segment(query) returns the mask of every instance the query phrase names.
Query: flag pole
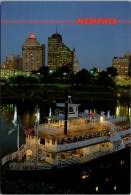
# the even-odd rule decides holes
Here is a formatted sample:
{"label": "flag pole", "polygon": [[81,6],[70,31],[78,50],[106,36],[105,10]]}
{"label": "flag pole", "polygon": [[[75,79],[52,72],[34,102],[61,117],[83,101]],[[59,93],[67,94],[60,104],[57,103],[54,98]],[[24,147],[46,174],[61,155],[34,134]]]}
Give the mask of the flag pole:
{"label": "flag pole", "polygon": [[38,118],[36,117],[35,125],[35,129],[36,141],[36,164],[38,161]]}
{"label": "flag pole", "polygon": [[18,155],[18,163],[20,160],[20,156],[19,143],[19,115],[17,115],[17,141]]}

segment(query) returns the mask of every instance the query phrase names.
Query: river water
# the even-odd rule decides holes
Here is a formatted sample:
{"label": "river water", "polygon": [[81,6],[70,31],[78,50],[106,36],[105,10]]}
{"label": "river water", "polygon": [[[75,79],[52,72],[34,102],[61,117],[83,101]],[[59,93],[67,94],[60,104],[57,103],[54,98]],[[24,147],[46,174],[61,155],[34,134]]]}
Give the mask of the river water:
{"label": "river water", "polygon": [[[44,175],[41,177],[38,175],[34,177],[27,178],[26,176],[21,178],[17,178],[12,176],[2,176],[2,193],[11,194],[9,193],[16,194],[35,194],[58,193],[63,194],[69,193],[73,194],[108,193],[130,193],[130,153],[129,148],[123,151],[111,156],[102,158],[97,160],[90,163],[85,164],[72,170],[72,173],[69,169],[68,171],[59,173],[59,176],[54,174],[44,177]],[[36,114],[39,119],[39,123],[43,123],[45,121],[45,117],[49,115],[50,116],[55,113],[55,106],[52,102],[45,107],[44,105],[44,101],[39,99],[32,100],[24,99],[4,99],[1,103],[0,113],[1,117],[1,135],[2,139],[1,146],[1,155],[2,157],[8,154],[17,150],[17,130],[16,125],[17,115],[19,115],[20,127],[20,145],[24,144],[25,140],[24,129],[33,127],[36,119]],[[100,113],[100,111],[104,111],[106,114],[109,109],[111,115],[122,116],[130,116],[130,107],[128,102],[112,101],[97,101],[87,100],[89,101],[82,102],[78,101],[72,103],[80,103],[81,105],[79,110],[83,112],[86,108],[90,112],[96,113]]]}

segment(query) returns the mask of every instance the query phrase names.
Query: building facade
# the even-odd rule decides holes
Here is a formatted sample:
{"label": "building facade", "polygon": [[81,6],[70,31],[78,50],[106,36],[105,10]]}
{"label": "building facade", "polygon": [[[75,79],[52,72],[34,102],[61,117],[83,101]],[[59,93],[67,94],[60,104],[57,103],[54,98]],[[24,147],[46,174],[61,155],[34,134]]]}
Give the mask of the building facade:
{"label": "building facade", "polygon": [[116,77],[121,78],[125,78],[129,77],[130,65],[130,60],[128,58],[124,57],[114,57],[113,60],[113,67],[117,69],[117,72],[118,76]]}
{"label": "building facade", "polygon": [[44,44],[40,45],[40,42],[36,41],[38,40],[36,39],[34,34],[31,34],[29,38],[24,40],[26,41],[25,42],[22,46],[22,69],[23,71],[27,71],[38,70],[40,67],[45,66],[45,46]]}
{"label": "building facade", "polygon": [[15,70],[22,70],[22,58],[20,58],[20,55],[9,54],[6,58],[6,60],[7,61],[3,62],[3,67],[4,69]]}
{"label": "building facade", "polygon": [[62,44],[62,36],[56,32],[56,33],[51,36],[53,37],[48,37],[48,68],[52,69],[54,71],[58,70],[59,68],[64,66],[67,67],[72,71],[73,71],[73,51],[72,51],[67,47],[66,46],[63,42]]}
{"label": "building facade", "polygon": [[125,55],[125,58],[129,59],[129,77],[131,77],[131,53],[125,53],[124,57]]}
{"label": "building facade", "polygon": [[76,58],[76,52],[74,47],[73,52],[73,71],[75,75],[77,72],[79,72],[79,63]]}
{"label": "building facade", "polygon": [[28,76],[32,73],[30,72],[23,72],[22,70],[8,69],[1,68],[0,71],[1,79],[9,79],[11,77],[24,76]]}

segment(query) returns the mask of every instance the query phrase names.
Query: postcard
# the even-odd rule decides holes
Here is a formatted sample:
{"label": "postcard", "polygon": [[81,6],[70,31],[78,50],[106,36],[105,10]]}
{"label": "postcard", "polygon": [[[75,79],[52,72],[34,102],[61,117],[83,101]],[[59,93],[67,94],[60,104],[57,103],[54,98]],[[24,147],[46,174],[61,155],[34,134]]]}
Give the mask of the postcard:
{"label": "postcard", "polygon": [[97,193],[102,194],[126,194],[130,193],[130,152],[131,140],[130,136],[131,130],[130,126],[131,116],[130,99],[131,43],[130,33],[131,31],[131,3],[127,1],[2,1],[1,6],[1,66],[0,70],[1,78],[1,152],[2,161],[1,168],[1,194],[93,194]]}

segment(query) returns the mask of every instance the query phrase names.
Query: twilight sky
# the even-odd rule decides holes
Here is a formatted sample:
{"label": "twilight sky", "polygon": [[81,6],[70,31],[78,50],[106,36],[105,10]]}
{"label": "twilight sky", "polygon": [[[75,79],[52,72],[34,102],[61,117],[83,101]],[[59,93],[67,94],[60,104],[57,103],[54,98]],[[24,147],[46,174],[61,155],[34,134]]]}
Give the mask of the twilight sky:
{"label": "twilight sky", "polygon": [[[80,69],[85,68],[90,70],[92,66],[98,67],[102,70],[107,68],[106,67],[112,66],[112,61],[113,57],[123,57],[125,53],[130,52],[131,54],[131,23],[129,24],[123,23],[125,24],[116,23],[118,24],[104,25],[89,25],[67,24],[57,24],[57,29],[58,33],[62,35],[63,43],[72,50],[75,47],[77,54],[77,59],[80,65]],[[131,20],[131,3],[126,1],[120,2],[103,1],[99,2],[83,1],[69,1],[65,2],[61,1],[54,2],[48,1],[49,2],[43,1],[22,2],[1,2],[1,20],[76,20],[79,18],[116,18],[119,20]],[[46,66],[47,64],[47,59],[48,37],[52,36],[52,34],[56,32],[56,24],[18,24],[20,23],[12,24],[7,24],[3,23],[5,24],[1,24],[1,62],[2,64],[8,54],[18,54],[22,56],[22,45],[25,39],[27,39],[31,33],[35,33],[37,40],[42,44],[43,42],[46,46]]]}

